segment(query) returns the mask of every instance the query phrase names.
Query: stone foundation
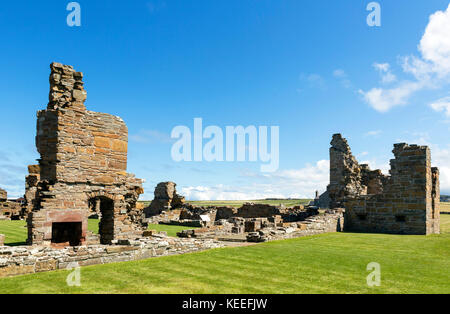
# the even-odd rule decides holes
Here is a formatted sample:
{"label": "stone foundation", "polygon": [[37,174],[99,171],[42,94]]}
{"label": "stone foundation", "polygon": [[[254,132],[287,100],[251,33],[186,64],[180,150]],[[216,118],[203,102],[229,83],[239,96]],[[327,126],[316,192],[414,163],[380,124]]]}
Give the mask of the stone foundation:
{"label": "stone foundation", "polygon": [[162,236],[154,236],[154,237],[131,241],[119,241],[119,243],[125,243],[128,245],[98,245],[74,247],[67,247],[63,249],[57,249],[49,247],[0,247],[0,278],[5,277],[65,269],[72,263],[78,263],[79,266],[84,266],[140,260],[156,257],[189,253],[223,247],[219,242],[213,240],[183,239],[173,238]]}
{"label": "stone foundation", "polygon": [[344,229],[345,219],[343,210],[337,210],[321,215],[313,216],[301,222],[286,224],[283,227],[262,229],[257,232],[252,232],[247,235],[247,242],[265,242],[269,241],[289,239],[320,234],[327,233],[342,232]]}

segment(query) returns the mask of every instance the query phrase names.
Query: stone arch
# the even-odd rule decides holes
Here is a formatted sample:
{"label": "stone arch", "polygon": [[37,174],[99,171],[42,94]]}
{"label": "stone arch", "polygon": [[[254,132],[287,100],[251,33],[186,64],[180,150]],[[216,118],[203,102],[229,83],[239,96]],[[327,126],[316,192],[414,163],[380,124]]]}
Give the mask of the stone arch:
{"label": "stone arch", "polygon": [[88,200],[90,208],[94,206],[98,206],[100,223],[99,221],[99,228],[100,242],[101,244],[110,245],[114,239],[115,235],[115,203],[117,200],[117,198],[107,193],[101,192],[94,192],[92,193],[88,193]]}

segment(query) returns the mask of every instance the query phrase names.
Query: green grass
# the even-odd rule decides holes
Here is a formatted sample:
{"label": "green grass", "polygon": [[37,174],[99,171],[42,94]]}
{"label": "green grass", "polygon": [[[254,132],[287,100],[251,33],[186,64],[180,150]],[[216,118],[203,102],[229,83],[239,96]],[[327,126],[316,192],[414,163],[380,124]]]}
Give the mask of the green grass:
{"label": "green grass", "polygon": [[[81,287],[67,287],[66,282],[67,271],[60,271],[0,279],[1,293],[193,293],[197,294],[210,293],[232,294],[237,293],[391,293],[450,293],[450,215],[441,215],[442,234],[430,236],[415,236],[368,234],[335,233],[267,243],[246,247],[219,249],[198,253],[150,259],[141,261],[101,265],[86,267],[81,270]],[[369,273],[365,268],[371,261],[381,264],[381,287],[368,288],[366,278]]]}
{"label": "green grass", "polygon": [[99,232],[99,220],[97,219],[89,219],[88,222],[88,230],[94,233],[94,234],[98,234]]}
{"label": "green grass", "polygon": [[[412,236],[336,233],[268,243],[247,247],[217,249],[199,253],[150,259],[141,261],[93,266],[81,268],[81,287],[68,287],[65,282],[68,271],[61,271],[29,275],[11,278],[0,279],[1,293],[194,293],[198,294],[209,293],[231,294],[236,293],[421,293],[450,293],[450,233],[447,229],[445,234],[438,236]],[[366,283],[367,272],[366,267],[371,261],[381,264],[381,287],[369,288]],[[443,220],[447,227],[450,217],[446,216]]]}
{"label": "green grass", "polygon": [[442,202],[441,201],[440,206],[441,211],[450,212],[450,202]]}
{"label": "green grass", "polygon": [[159,232],[167,232],[167,235],[173,237],[177,237],[177,233],[182,231],[185,230],[195,229],[197,228],[181,226],[171,225],[153,224],[149,224],[149,225],[148,229],[153,230],[155,230]]}
{"label": "green grass", "polygon": [[[5,245],[11,246],[15,246],[26,245],[27,234],[26,221],[0,221],[0,234],[4,234],[6,237],[5,241]],[[194,229],[196,228],[188,227],[177,226],[163,225],[152,224],[148,226],[150,230],[155,230],[159,232],[163,231],[167,232],[168,236],[176,237],[176,233],[188,229]],[[95,219],[88,219],[88,230],[94,233],[94,234],[98,234],[98,228],[99,220]]]}
{"label": "green grass", "polygon": [[0,221],[0,234],[4,234],[6,236],[5,241],[5,245],[11,246],[15,246],[26,245],[27,233],[26,221]]}
{"label": "green grass", "polygon": [[298,200],[262,200],[240,201],[188,201],[188,203],[199,206],[222,206],[241,207],[244,203],[251,202],[257,204],[267,204],[276,206],[281,205],[285,205],[286,207],[290,207],[309,204],[312,199],[300,199]]}
{"label": "green grass", "polygon": [[449,234],[450,236],[450,215],[444,214],[440,216],[440,223],[441,233],[444,234]]}

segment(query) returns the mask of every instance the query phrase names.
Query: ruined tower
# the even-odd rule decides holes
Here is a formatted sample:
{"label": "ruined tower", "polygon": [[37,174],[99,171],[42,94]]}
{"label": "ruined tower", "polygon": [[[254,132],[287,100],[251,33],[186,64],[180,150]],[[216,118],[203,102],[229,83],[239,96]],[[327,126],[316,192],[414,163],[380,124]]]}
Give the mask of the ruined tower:
{"label": "ruined tower", "polygon": [[368,165],[359,165],[351,152],[347,142],[340,134],[335,134],[331,143],[330,156],[330,184],[320,200],[328,200],[329,208],[346,207],[346,229],[354,231],[411,234],[432,234],[440,232],[440,220],[439,201],[440,197],[439,182],[439,169],[431,167],[431,152],[427,146],[410,145],[403,143],[394,145],[393,153],[395,158],[391,160],[390,176],[384,176],[380,170],[371,171]]}
{"label": "ruined tower", "polygon": [[52,62],[51,66],[49,102],[46,109],[38,112],[36,144],[40,157],[38,165],[28,167],[30,174],[27,178],[26,197],[29,214],[28,219],[28,244],[80,245],[86,242],[88,217],[99,203],[101,212],[100,231],[100,243],[109,245],[113,239],[125,239],[140,227],[136,222],[136,201],[143,192],[142,181],[127,173],[127,156],[128,130],[122,119],[112,115],[87,111],[84,103],[88,95],[84,89],[83,74],[66,65]]}

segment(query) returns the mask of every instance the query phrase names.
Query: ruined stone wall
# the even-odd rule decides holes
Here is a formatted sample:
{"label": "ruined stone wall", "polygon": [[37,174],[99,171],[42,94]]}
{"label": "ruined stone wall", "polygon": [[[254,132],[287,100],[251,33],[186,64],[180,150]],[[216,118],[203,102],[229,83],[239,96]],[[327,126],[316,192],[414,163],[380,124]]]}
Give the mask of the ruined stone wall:
{"label": "ruined stone wall", "polygon": [[427,213],[427,229],[429,233],[438,234],[440,233],[440,173],[438,168],[434,167],[430,170],[432,170],[432,192],[431,199],[432,197],[431,211]]}
{"label": "ruined stone wall", "polygon": [[367,194],[380,194],[384,191],[384,186],[388,183],[389,177],[382,174],[381,170],[370,170],[368,165],[363,164],[361,167],[361,181],[362,185],[367,187]]}
{"label": "ruined stone wall", "polygon": [[176,184],[173,182],[162,182],[157,185],[155,189],[154,195],[154,199],[148,207],[144,209],[145,217],[148,218],[161,214],[163,211],[167,211],[177,209],[181,207],[185,204],[185,198],[177,194],[176,188]]}
{"label": "ruined stone wall", "polygon": [[273,216],[280,215],[281,211],[280,212],[280,207],[271,205],[263,204],[245,204],[241,207],[240,207],[235,215],[235,217],[249,218],[254,218],[271,217]]}
{"label": "ruined stone wall", "polygon": [[166,237],[157,237],[143,238],[139,240],[132,241],[128,241],[129,245],[117,245],[111,246],[97,245],[78,247],[69,247],[62,249],[56,249],[48,247],[1,247],[1,236],[0,239],[0,278],[5,277],[50,271],[61,269],[64,270],[72,263],[78,263],[79,266],[87,266],[101,264],[139,260],[156,257],[196,252],[204,250],[222,247],[223,245],[213,240],[187,239],[182,239]]}
{"label": "ruined stone wall", "polygon": [[0,220],[20,219],[22,215],[22,207],[20,203],[13,201],[8,201],[7,196],[7,191],[2,189],[0,189]]}
{"label": "ruined stone wall", "polygon": [[29,165],[28,168],[29,175],[25,179],[25,196],[24,194],[25,202],[25,217],[34,210],[32,209],[37,209],[39,204],[38,203],[38,187],[40,180],[40,165]]}
{"label": "ruined stone wall", "polygon": [[439,233],[439,218],[437,201],[439,197],[439,174],[437,169],[431,170],[431,154],[429,148],[424,146],[401,144],[395,144],[393,152],[395,156],[391,161],[390,180],[384,185],[382,193],[377,195],[365,195],[345,199],[346,217],[346,229],[354,231],[411,234],[426,234]]}
{"label": "ruined stone wall", "polygon": [[[127,237],[140,228],[138,224],[139,214],[136,209],[136,201],[143,192],[142,181],[127,173],[127,154],[128,132],[125,123],[118,117],[107,114],[87,111],[84,104],[87,95],[82,82],[83,74],[76,71],[70,66],[53,63],[51,66],[49,103],[46,110],[38,112],[36,145],[40,155],[39,166],[30,166],[26,189],[27,210],[32,211],[28,219],[29,235],[28,242],[34,244],[48,244],[52,236],[52,224],[56,222],[71,222],[81,220],[84,231],[94,203],[99,200],[105,204],[102,208],[107,212],[108,220],[102,218],[100,228],[104,235],[101,242],[109,242],[114,239]],[[67,213],[53,213],[63,210]],[[84,232],[81,239],[85,240]]]}
{"label": "ruined stone wall", "polygon": [[9,220],[17,220],[21,219],[22,213],[22,209],[21,204],[13,201],[0,201],[0,220],[4,219]]}
{"label": "ruined stone wall", "polygon": [[87,111],[83,103],[86,98],[86,93],[83,88],[82,74],[74,71],[71,67],[52,64],[52,73],[50,81],[51,89],[71,91],[72,97],[61,96],[56,92],[52,93],[48,109],[38,112],[38,130],[36,141],[38,150],[41,155],[40,165],[41,180],[72,182],[88,182],[94,184],[111,184],[122,181],[126,175],[127,165],[127,153],[128,131],[126,126],[122,119],[112,115]]}
{"label": "ruined stone wall", "polygon": [[383,192],[383,185],[388,182],[388,177],[384,176],[380,170],[371,170],[367,164],[360,165],[353,155],[346,139],[340,134],[336,134],[332,137],[330,152],[330,183],[326,192],[319,198],[318,205],[323,208],[338,208],[343,206],[345,199],[370,194],[379,194]]}
{"label": "ruined stone wall", "polygon": [[344,215],[342,209],[335,209],[337,210],[330,211],[324,214],[313,216],[308,218],[304,221],[295,223],[288,224],[284,223],[282,228],[270,228],[262,229],[256,232],[252,232],[247,235],[247,242],[265,242],[269,241],[289,239],[320,234],[327,233],[342,232],[344,229]]}

